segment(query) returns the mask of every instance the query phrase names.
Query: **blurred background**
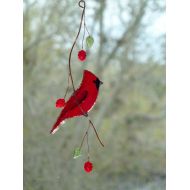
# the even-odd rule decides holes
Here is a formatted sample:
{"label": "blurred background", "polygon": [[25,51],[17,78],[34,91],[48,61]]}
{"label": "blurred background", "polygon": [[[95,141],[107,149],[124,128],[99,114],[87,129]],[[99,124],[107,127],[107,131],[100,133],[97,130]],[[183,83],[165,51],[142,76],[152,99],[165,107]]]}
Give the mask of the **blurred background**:
{"label": "blurred background", "polygon": [[[83,165],[87,158],[87,149],[85,145],[82,150],[82,156],[77,159],[73,159],[73,150],[80,145],[84,132],[88,125],[86,118],[75,118],[67,121],[65,125],[55,135],[50,135],[49,132],[58,115],[61,110],[55,108],[55,101],[59,98],[63,97],[67,86],[69,52],[78,31],[82,9],[78,7],[78,0],[24,0],[24,51],[23,55],[24,65],[24,190],[31,190],[150,190],[165,190],[165,184],[165,0],[86,0],[86,23],[89,31],[94,38],[94,46],[90,49],[85,48],[88,54],[87,61],[82,63],[77,60],[77,54],[81,47],[83,29],[81,32],[72,56],[72,68],[75,87],[81,83],[83,70],[88,69],[97,74],[104,83],[101,87],[97,102],[90,115],[105,146],[103,149],[97,140],[93,130],[90,130],[89,139],[91,160],[95,166],[91,174],[84,173]],[[72,93],[71,87],[68,95]]]}

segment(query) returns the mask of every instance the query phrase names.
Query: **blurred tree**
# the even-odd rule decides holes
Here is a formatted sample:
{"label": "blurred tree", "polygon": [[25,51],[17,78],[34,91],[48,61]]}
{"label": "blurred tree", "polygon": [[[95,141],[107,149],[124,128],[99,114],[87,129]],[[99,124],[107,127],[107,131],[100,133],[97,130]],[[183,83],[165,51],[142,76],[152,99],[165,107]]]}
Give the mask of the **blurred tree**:
{"label": "blurred tree", "polygon": [[77,118],[65,123],[65,128],[60,129],[57,134],[49,137],[49,131],[59,111],[54,108],[55,99],[63,96],[67,83],[67,73],[68,55],[79,25],[79,18],[81,11],[75,0],[38,1],[34,0],[24,0],[24,51],[23,55],[24,63],[24,186],[25,190],[93,189],[103,190],[108,189],[129,189],[133,190],[142,189],[152,189],[157,190],[165,189],[165,34],[161,32],[154,34],[153,27],[157,19],[163,16],[165,11],[165,2],[161,0],[156,1],[152,0],[117,0],[87,1],[86,18],[87,25],[95,40],[94,46],[88,53],[87,63],[82,64],[77,62],[77,52],[80,48],[82,36],[81,34],[73,54],[72,61],[73,75],[76,86],[80,83],[82,70],[87,68],[95,72],[104,82],[96,105],[90,114],[105,144],[105,149],[100,148],[92,131],[90,137],[91,153],[96,170],[90,175],[86,175],[83,171],[84,156],[77,160],[72,160],[72,151],[79,144],[87,123],[86,118]]}

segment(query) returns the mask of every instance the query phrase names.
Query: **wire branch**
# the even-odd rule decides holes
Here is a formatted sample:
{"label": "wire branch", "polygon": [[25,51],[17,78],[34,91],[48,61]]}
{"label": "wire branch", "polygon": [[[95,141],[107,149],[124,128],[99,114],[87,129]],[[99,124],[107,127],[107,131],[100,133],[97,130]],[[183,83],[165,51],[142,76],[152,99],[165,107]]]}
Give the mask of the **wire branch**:
{"label": "wire branch", "polygon": [[[72,84],[73,91],[73,95],[75,98],[76,102],[78,105],[78,106],[83,114],[83,116],[87,117],[89,120],[89,125],[90,127],[90,124],[93,128],[97,138],[102,146],[104,147],[103,143],[102,143],[94,126],[93,122],[89,119],[88,115],[83,109],[78,102],[78,100],[75,94],[75,90],[74,83],[72,75],[71,62],[71,58],[73,50],[80,33],[83,21],[84,18],[84,30],[86,25],[85,22],[85,11],[86,5],[84,0],[80,0],[79,3],[79,7],[81,7],[83,9],[80,22],[79,29],[76,37],[70,51],[69,56],[69,76],[71,80]],[[88,134],[89,127],[88,128],[87,131],[86,131],[81,144],[80,148],[80,150],[82,146],[85,138]],[[66,92],[65,96],[65,98],[68,90],[68,86]],[[69,85],[69,79],[68,81],[68,85]],[[84,34],[83,37],[84,39]],[[83,6],[82,4],[83,2]]]}
{"label": "wire branch", "polygon": [[[71,79],[73,91],[75,92],[74,82],[73,79],[72,75],[71,62],[71,58],[74,47],[79,36],[81,30],[83,18],[84,18],[85,8],[85,2],[86,1],[82,0],[80,1],[79,2],[79,7],[83,8],[83,9],[80,22],[79,29],[76,37],[70,51],[69,56],[69,76]],[[83,7],[81,4],[83,1]]]}

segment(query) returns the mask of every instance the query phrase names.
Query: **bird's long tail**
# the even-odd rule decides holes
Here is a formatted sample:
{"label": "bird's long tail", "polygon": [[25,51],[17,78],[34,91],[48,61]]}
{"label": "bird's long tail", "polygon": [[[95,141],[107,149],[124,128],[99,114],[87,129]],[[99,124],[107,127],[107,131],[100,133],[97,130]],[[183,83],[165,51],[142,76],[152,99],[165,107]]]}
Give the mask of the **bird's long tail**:
{"label": "bird's long tail", "polygon": [[57,120],[53,126],[50,132],[50,134],[54,134],[59,128],[61,125],[65,123],[65,121],[62,114],[60,114],[60,115],[57,119]]}

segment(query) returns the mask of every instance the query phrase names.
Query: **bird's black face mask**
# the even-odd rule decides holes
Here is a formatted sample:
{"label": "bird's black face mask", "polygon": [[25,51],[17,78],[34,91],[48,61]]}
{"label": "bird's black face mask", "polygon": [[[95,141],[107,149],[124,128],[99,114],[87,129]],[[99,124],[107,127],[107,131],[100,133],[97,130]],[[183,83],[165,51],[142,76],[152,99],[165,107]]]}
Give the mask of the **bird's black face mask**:
{"label": "bird's black face mask", "polygon": [[97,89],[99,89],[100,85],[102,85],[104,83],[101,81],[97,78],[97,79],[93,81],[95,84]]}

